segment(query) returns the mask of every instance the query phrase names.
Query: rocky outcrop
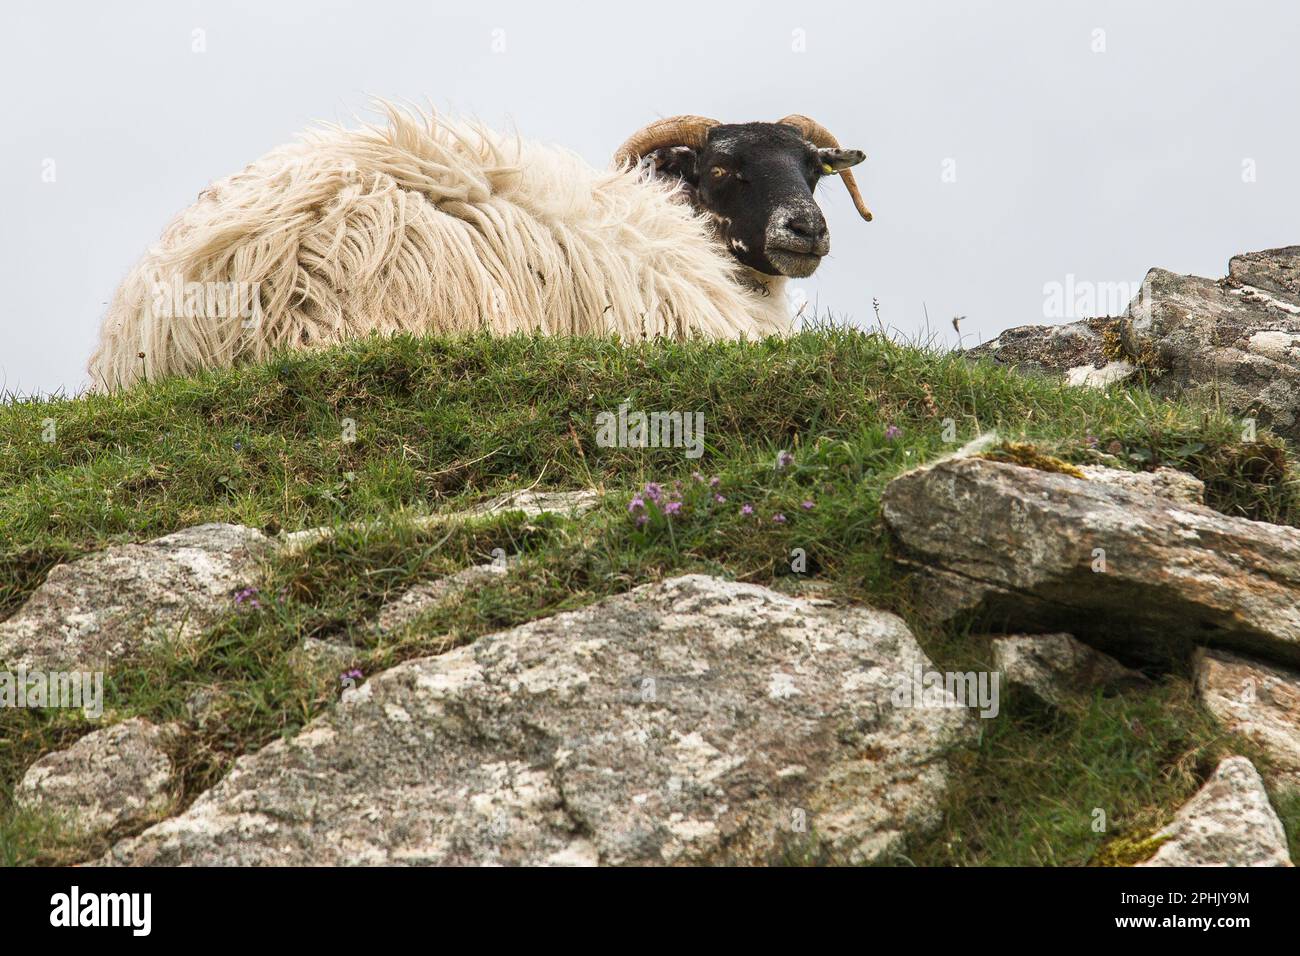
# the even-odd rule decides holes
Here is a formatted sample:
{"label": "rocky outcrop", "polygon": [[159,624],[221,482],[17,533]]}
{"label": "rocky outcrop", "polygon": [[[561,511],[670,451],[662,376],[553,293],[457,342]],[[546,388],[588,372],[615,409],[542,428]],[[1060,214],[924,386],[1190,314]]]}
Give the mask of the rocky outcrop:
{"label": "rocky outcrop", "polygon": [[1225,759],[1202,789],[1180,810],[1172,823],[1155,835],[1154,839],[1164,841],[1154,856],[1138,866],[1231,866],[1236,867],[1291,866],[1284,829],[1270,803],[1261,778],[1249,760],[1239,756]]}
{"label": "rocky outcrop", "polygon": [[1201,645],[1240,650],[1280,662],[1300,663],[1300,529],[1229,517],[1201,506],[1180,503],[1116,486],[979,458],[949,459],[902,475],[888,485],[882,499],[884,517],[899,542],[899,559],[915,570],[925,610],[942,621],[967,618],[1003,632],[1068,632],[1123,659],[1163,661]]}
{"label": "rocky outcrop", "polygon": [[891,614],[786,597],[761,587],[693,575],[641,587],[588,608],[523,625],[435,657],[409,661],[374,677],[295,736],[240,759],[227,777],[182,814],[116,846],[102,862],[120,864],[603,864],[766,863],[795,855],[855,863],[875,860],[901,845],[907,832],[934,824],[946,780],[943,750],[971,734],[975,720],[946,696],[942,706],[895,706],[894,690],[928,662],[903,622]]}
{"label": "rocky outcrop", "polygon": [[1294,286],[1300,276],[1300,246],[1235,257],[1227,280],[1217,281],[1151,269],[1120,331],[1125,351],[1159,371],[1153,386],[1158,393],[1174,396],[1185,394],[1212,396],[1240,416],[1255,416],[1289,439],[1300,439],[1300,302],[1295,301]]}
{"label": "rocky outcrop", "polygon": [[47,754],[29,768],[15,790],[15,801],[22,807],[54,815],[85,834],[95,835],[155,822],[170,810],[179,781],[166,748],[175,728],[167,726],[160,727],[138,717],[90,733],[65,750]]}
{"label": "rocky outcrop", "polygon": [[0,664],[29,670],[98,669],[129,656],[159,636],[191,638],[234,609],[236,594],[259,583],[262,563],[275,549],[274,541],[255,529],[230,524],[205,524],[139,544],[122,544],[51,569],[45,581],[13,616],[0,624]]}
{"label": "rocky outcrop", "polygon": [[990,342],[964,352],[971,359],[986,359],[1030,374],[1056,376],[1073,385],[1106,386],[1130,378],[1141,369],[1157,394],[1173,397],[1184,395],[1209,397],[1241,417],[1253,417],[1293,441],[1300,440],[1300,276],[1300,245],[1238,255],[1229,262],[1228,277],[1218,280],[1178,274],[1157,268],[1149,270],[1138,294],[1123,317],[1087,319],[1058,326],[1026,326],[1007,330]]}
{"label": "rocky outcrop", "polygon": [[1141,673],[1125,667],[1112,658],[1064,633],[1035,635],[1015,635],[992,639],[991,646],[995,666],[1005,674],[1009,683],[1023,687],[1044,702],[1059,707],[1086,703],[1097,692],[1149,685],[1148,679]]}
{"label": "rocky outcrop", "polygon": [[1300,673],[1267,665],[1225,652],[1209,651],[1199,655],[1196,664],[1196,688],[1201,701],[1226,729],[1253,742],[1270,758],[1273,782],[1285,787],[1300,790]]}
{"label": "rocky outcrop", "polygon": [[1125,380],[1137,370],[1133,364],[1116,356],[1120,320],[1116,318],[1093,318],[1055,326],[1025,326],[1007,330],[991,341],[966,350],[964,354],[972,360],[986,359],[996,364],[1032,375],[1063,378],[1067,383],[1080,386],[1101,387]]}

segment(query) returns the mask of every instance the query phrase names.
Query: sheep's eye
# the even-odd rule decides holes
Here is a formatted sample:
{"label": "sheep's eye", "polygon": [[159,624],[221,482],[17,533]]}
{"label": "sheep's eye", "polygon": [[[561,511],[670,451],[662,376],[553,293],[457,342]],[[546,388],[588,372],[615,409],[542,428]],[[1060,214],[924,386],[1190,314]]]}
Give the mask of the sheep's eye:
{"label": "sheep's eye", "polygon": [[727,170],[720,166],[714,166],[711,170],[712,178],[716,180],[725,177],[727,174]]}

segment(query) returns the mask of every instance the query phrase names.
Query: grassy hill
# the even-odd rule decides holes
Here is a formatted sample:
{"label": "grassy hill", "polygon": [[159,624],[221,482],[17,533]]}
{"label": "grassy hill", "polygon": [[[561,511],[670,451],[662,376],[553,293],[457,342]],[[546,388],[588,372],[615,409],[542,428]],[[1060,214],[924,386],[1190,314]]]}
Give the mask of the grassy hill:
{"label": "grassy hill", "polygon": [[[52,566],[115,542],[141,540],[210,520],[236,522],[277,532],[378,518],[375,528],[349,531],[278,560],[255,606],[241,607],[194,645],[157,647],[132,666],[106,675],[106,705],[114,716],[188,721],[193,730],[178,747],[189,799],[220,778],[235,757],[295,730],[337,698],[337,673],[304,668],[293,652],[307,636],[347,640],[365,674],[678,572],[699,571],[891,609],[905,616],[941,669],[988,669],[988,645],[976,636],[932,631],[914,619],[879,516],[879,495],[890,478],[988,431],[1068,462],[1105,460],[1136,469],[1168,463],[1206,480],[1210,505],[1231,514],[1300,525],[1300,505],[1287,452],[1275,438],[1243,446],[1237,423],[1215,409],[1163,402],[1138,388],[1100,392],[1071,389],[856,331],[828,329],[760,343],[618,343],[533,337],[363,340],[325,352],[285,355],[269,363],[145,385],[119,395],[0,404],[0,619],[16,610]],[[1186,673],[1173,662],[1155,691],[1096,700],[1081,713],[1051,711],[1011,692],[974,749],[953,755],[956,771],[942,827],[897,863],[1066,865],[1125,860],[1126,847],[1166,821],[1223,753],[1253,750],[1223,736],[1195,704]],[[3,709],[0,713],[0,863],[76,860],[95,850],[10,806],[10,789],[32,760],[91,729],[79,713]],[[416,628],[381,639],[360,620],[410,584],[490,560],[495,548],[522,555],[518,571],[450,604]],[[437,530],[413,528],[408,517],[463,508],[495,494],[533,484],[539,489],[600,488],[605,504],[580,519],[504,515]],[[703,412],[706,452],[692,461],[679,449],[598,448],[594,416],[627,401],[633,410]],[[673,514],[628,512],[629,501],[652,482],[682,501]],[[1282,805],[1294,852],[1300,836],[1300,805]],[[199,690],[210,698],[208,717],[195,723],[190,705]],[[807,553],[806,574],[790,570],[795,548]],[[1095,807],[1106,809],[1107,832],[1092,831]]]}

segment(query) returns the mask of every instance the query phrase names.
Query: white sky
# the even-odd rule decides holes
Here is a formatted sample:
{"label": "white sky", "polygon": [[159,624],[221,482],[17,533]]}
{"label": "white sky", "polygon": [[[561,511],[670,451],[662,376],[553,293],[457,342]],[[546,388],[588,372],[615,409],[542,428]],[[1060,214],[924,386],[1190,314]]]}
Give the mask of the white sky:
{"label": "white sky", "polygon": [[[839,183],[828,180],[818,192],[832,229],[832,257],[801,287],[823,307],[869,324],[875,297],[887,322],[911,334],[923,331],[923,304],[942,343],[957,344],[949,320],[961,313],[968,346],[1013,325],[1046,323],[1044,285],[1051,282],[1137,283],[1150,266],[1220,277],[1233,253],[1300,242],[1299,5],[1289,0],[1070,2],[678,2],[630,3],[236,0],[139,0],[129,3],[6,0],[0,10],[0,78],[7,93],[0,154],[0,391],[78,391],[101,317],[119,279],[168,221],[211,180],[230,174],[317,119],[343,119],[364,108],[367,94],[424,101],[568,146],[601,166],[630,131],[657,116],[693,111],[735,123],[807,112],[870,157],[857,174],[876,221],[860,223]],[[195,29],[205,30],[206,52],[192,51]],[[1254,161],[1255,182],[1242,181],[1246,160]],[[51,159],[56,181],[42,181]]]}

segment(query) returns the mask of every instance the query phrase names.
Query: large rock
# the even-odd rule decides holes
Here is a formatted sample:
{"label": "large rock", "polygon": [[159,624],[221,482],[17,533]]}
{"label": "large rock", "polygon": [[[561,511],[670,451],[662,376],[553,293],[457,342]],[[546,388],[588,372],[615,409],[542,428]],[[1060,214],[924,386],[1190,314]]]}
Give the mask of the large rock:
{"label": "large rock", "polygon": [[1015,635],[993,639],[991,646],[995,666],[1006,675],[1009,683],[1023,687],[1045,702],[1054,706],[1076,705],[1087,702],[1098,691],[1111,691],[1150,683],[1143,674],[1125,667],[1111,657],[1078,641],[1069,633],[1033,635]]}
{"label": "large rock", "polygon": [[141,544],[122,544],[51,569],[45,581],[13,616],[0,624],[0,665],[48,670],[101,668],[128,656],[156,637],[192,637],[235,608],[235,593],[258,583],[262,562],[275,550],[275,542],[253,528],[226,524],[209,524],[190,528]]}
{"label": "large rock", "polygon": [[1122,343],[1127,354],[1159,373],[1154,385],[1157,394],[1203,396],[1218,401],[1237,415],[1257,417],[1291,440],[1300,439],[1300,305],[1295,291],[1300,279],[1300,247],[1293,246],[1235,257],[1230,264],[1230,277],[1220,281],[1151,269],[1122,326]]}
{"label": "large rock", "polygon": [[906,832],[934,824],[946,777],[941,751],[972,733],[973,717],[954,706],[895,707],[892,692],[928,662],[903,622],[891,614],[790,598],[761,587],[693,575],[642,587],[585,609],[515,627],[445,654],[404,663],[373,678],[295,736],[238,761],[228,777],[179,816],[117,845],[102,862],[121,864],[592,864],[761,863],[814,852],[835,860],[865,862],[899,846]]}
{"label": "large rock", "polygon": [[1280,785],[1300,790],[1300,673],[1268,665],[1224,652],[1208,651],[1198,656],[1195,679],[1198,695],[1205,706],[1227,729],[1248,739],[1260,747],[1272,761],[1273,780]]}
{"label": "large rock", "polygon": [[1096,465],[1083,465],[1078,468],[1086,479],[1125,488],[1133,491],[1181,502],[1200,505],[1204,504],[1205,494],[1204,482],[1190,474],[1168,467],[1158,467],[1152,471],[1136,472]]}
{"label": "large rock", "polygon": [[964,356],[974,360],[985,359],[1030,375],[1063,378],[1069,385],[1103,387],[1126,380],[1136,372],[1136,366],[1115,356],[1115,347],[1118,342],[1120,320],[1116,318],[1091,318],[1066,324],[1050,326],[1024,326],[1006,330],[994,339],[965,351]]}
{"label": "large rock", "polygon": [[1248,759],[1238,756],[1222,761],[1210,780],[1178,813],[1172,823],[1154,836],[1166,840],[1152,858],[1137,865],[1146,867],[1181,866],[1229,866],[1234,867],[1291,866],[1284,829],[1272,807],[1260,776]]}
{"label": "large rock", "polygon": [[155,822],[170,809],[179,782],[166,748],[174,731],[171,726],[158,727],[143,719],[135,718],[90,733],[65,750],[45,755],[31,766],[15,789],[15,800],[20,806],[56,815],[84,833],[97,834]]}
{"label": "large rock", "polygon": [[997,632],[1068,632],[1121,658],[1162,661],[1202,644],[1246,651],[1282,662],[1300,662],[1300,529],[1256,522],[1116,486],[979,458],[958,458],[915,470],[892,480],[883,494],[883,514],[901,546],[899,557],[921,575],[918,591],[926,610],[943,621],[966,617]]}

